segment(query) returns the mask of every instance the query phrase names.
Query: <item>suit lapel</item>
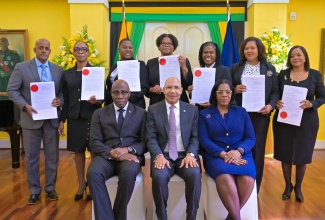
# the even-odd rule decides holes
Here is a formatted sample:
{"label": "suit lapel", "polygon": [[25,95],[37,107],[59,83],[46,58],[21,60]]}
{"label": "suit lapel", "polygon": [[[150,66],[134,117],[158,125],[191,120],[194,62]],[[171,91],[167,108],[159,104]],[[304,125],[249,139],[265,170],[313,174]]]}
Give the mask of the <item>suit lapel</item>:
{"label": "suit lapel", "polygon": [[[222,117],[217,107],[213,108],[213,110],[209,111],[210,115],[218,121],[220,125],[221,125],[227,130],[228,130],[225,122],[222,118]],[[208,117],[208,116],[209,115],[205,116]],[[228,113],[229,114],[229,110]],[[228,116],[229,119],[229,115]]]}
{"label": "suit lapel", "polygon": [[[124,121],[128,121],[129,124],[131,122],[129,121],[132,116],[132,115],[134,111],[134,106],[129,102],[125,117]],[[121,129],[122,130],[125,124],[124,122]]]}
{"label": "suit lapel", "polygon": [[36,64],[35,58],[31,60],[30,63],[30,68],[33,75],[35,79],[34,81],[36,82],[40,82],[41,81],[39,76]]}
{"label": "suit lapel", "polygon": [[167,110],[166,102],[165,101],[161,101],[163,102],[159,102],[161,103],[157,105],[158,110],[159,114],[161,117],[162,122],[164,126],[165,130],[167,134],[168,137],[169,129],[169,123],[168,119]]}
{"label": "suit lapel", "polygon": [[113,104],[110,104],[108,107],[108,113],[109,121],[113,121],[115,123],[113,123],[116,130],[119,131],[118,125],[117,124],[115,110]]}
{"label": "suit lapel", "polygon": [[76,77],[76,67],[73,67],[75,68],[69,69],[67,74],[71,81],[75,86],[75,87],[79,88]]}
{"label": "suit lapel", "polygon": [[184,135],[182,134],[186,134],[185,128],[186,130],[187,126],[181,126],[184,125],[189,124],[188,121],[189,123],[188,114],[188,109],[184,104],[182,101],[179,101],[180,110],[179,111],[180,117],[180,121],[181,135],[183,143],[187,143],[183,140]]}

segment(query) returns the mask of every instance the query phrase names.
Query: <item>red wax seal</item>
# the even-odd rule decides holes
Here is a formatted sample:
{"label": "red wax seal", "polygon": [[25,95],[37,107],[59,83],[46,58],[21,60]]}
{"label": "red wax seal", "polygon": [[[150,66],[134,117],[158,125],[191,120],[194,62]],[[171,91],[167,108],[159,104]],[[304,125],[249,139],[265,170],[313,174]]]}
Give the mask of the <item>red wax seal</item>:
{"label": "red wax seal", "polygon": [[284,119],[287,118],[288,114],[287,116],[287,112],[284,111],[280,113],[280,117]]}
{"label": "red wax seal", "polygon": [[196,70],[195,72],[195,76],[198,77],[199,77],[203,74],[202,73],[200,70]]}
{"label": "red wax seal", "polygon": [[89,70],[88,69],[84,69],[82,72],[82,74],[86,76],[87,75],[89,74]]}
{"label": "red wax seal", "polygon": [[30,89],[31,89],[32,92],[37,92],[38,90],[38,86],[36,85],[32,85]]}
{"label": "red wax seal", "polygon": [[160,64],[161,65],[165,65],[166,63],[166,61],[163,57],[162,60],[161,58],[159,62]]}

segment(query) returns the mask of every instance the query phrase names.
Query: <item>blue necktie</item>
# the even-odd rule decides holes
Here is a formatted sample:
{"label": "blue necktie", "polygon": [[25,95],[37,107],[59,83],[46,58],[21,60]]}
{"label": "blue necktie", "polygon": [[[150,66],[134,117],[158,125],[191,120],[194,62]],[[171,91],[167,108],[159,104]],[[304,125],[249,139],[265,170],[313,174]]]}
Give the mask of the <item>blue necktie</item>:
{"label": "blue necktie", "polygon": [[46,68],[45,70],[46,66],[43,64],[40,65],[41,69],[41,81],[43,82],[47,82],[48,80],[46,72]]}
{"label": "blue necktie", "polygon": [[170,106],[169,121],[169,128],[168,141],[169,157],[173,160],[175,161],[178,157],[177,147],[176,140],[176,122],[174,110],[175,106],[173,105]]}

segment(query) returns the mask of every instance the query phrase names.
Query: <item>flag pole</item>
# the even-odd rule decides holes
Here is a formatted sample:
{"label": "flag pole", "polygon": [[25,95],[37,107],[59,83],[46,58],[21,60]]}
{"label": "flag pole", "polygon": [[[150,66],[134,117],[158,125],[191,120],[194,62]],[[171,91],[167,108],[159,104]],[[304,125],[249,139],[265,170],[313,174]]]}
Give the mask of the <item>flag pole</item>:
{"label": "flag pole", "polygon": [[227,0],[227,21],[231,20],[230,19],[230,7],[229,0]]}

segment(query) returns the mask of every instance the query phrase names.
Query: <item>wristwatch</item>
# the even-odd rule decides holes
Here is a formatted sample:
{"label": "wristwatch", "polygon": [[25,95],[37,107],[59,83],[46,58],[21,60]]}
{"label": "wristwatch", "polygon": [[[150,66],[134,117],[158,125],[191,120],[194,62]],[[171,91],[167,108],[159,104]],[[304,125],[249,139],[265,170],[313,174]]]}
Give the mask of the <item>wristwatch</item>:
{"label": "wristwatch", "polygon": [[243,148],[239,147],[236,149],[241,153],[239,154],[244,155],[245,152]]}
{"label": "wristwatch", "polygon": [[136,155],[136,150],[131,146],[129,146],[128,148],[127,146],[128,152],[129,153],[134,155],[135,153]]}
{"label": "wristwatch", "polygon": [[195,157],[195,155],[193,153],[189,152],[186,154],[189,155],[193,157]]}

